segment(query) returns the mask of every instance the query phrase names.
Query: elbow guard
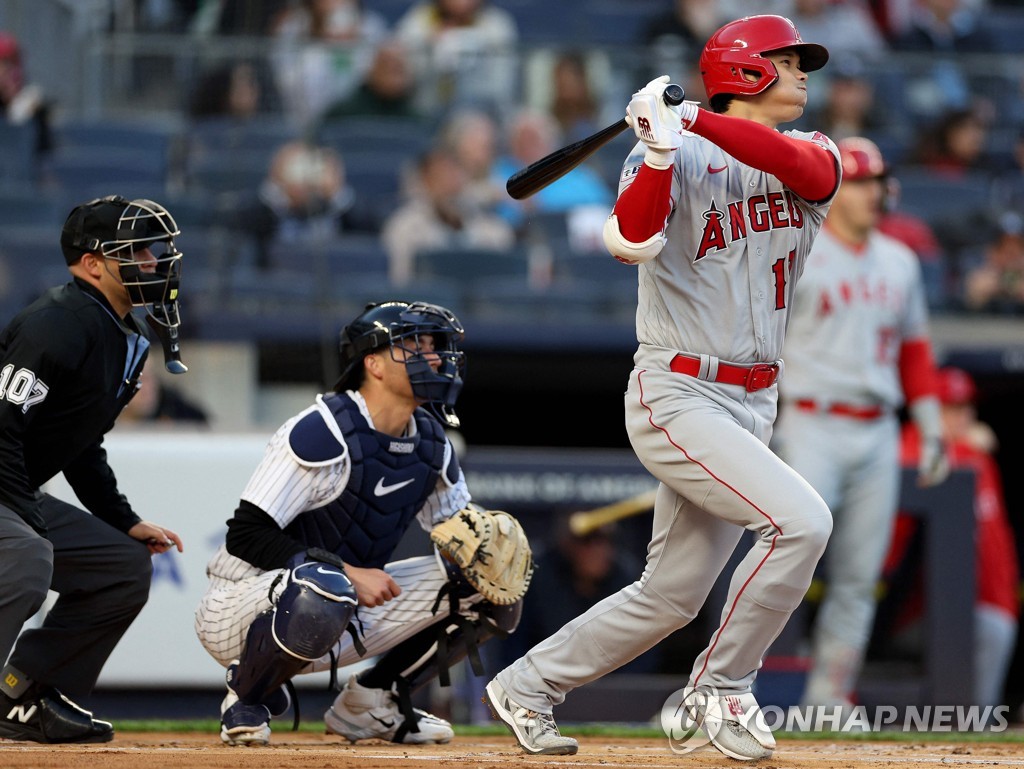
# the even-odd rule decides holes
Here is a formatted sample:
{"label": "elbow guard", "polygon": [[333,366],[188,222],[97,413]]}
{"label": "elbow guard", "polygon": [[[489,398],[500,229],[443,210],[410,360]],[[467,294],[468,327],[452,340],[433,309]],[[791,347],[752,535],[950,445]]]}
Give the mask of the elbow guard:
{"label": "elbow guard", "polygon": [[659,255],[667,240],[663,232],[656,233],[642,243],[633,243],[625,239],[620,232],[617,216],[613,213],[607,219],[603,228],[603,241],[609,252],[617,259],[627,264],[635,265],[647,262]]}

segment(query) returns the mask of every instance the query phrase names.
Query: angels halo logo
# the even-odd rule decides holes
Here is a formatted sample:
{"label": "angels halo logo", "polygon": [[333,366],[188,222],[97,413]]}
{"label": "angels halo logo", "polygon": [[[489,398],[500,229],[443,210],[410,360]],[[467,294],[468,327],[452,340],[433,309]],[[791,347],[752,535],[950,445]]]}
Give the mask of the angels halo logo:
{"label": "angels halo logo", "polygon": [[661,726],[669,741],[670,750],[674,753],[681,755],[703,748],[709,744],[714,733],[721,728],[723,721],[720,701],[713,688],[703,686],[698,688],[688,687],[673,692],[667,699],[661,709]]}

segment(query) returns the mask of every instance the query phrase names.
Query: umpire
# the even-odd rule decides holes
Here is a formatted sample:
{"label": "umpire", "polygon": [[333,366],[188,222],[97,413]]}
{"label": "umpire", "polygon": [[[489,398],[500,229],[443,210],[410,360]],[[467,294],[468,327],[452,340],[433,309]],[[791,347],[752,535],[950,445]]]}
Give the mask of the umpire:
{"label": "umpire", "polygon": [[[185,370],[177,359],[177,299],[181,256],[172,239],[180,233],[171,215],[156,202],[111,196],[74,207],[62,229],[60,243],[73,280],[50,290],[16,316],[0,335],[0,663],[8,660],[0,675],[0,738],[49,743],[105,742],[113,738],[112,725],[94,718],[68,698],[89,695],[111,651],[147,601],[152,570],[150,555],[183,548],[176,532],[140,519],[119,490],[101,441],[137,388],[150,343],[132,313],[132,307],[146,307],[148,322],[162,342],[169,370]],[[61,471],[89,513],[40,491],[40,486]],[[25,622],[41,607],[50,588],[60,595],[40,627],[18,634]]]}

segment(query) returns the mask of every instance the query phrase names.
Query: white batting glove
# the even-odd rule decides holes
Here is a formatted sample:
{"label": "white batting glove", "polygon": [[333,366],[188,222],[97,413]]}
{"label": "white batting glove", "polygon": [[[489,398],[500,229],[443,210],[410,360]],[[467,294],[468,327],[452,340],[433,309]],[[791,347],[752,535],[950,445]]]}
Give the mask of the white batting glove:
{"label": "white batting glove", "polygon": [[929,487],[938,485],[945,481],[950,472],[950,466],[946,449],[945,443],[942,439],[934,438],[922,438],[920,448],[920,458],[918,468],[918,477],[917,482],[920,487]]}
{"label": "white batting glove", "polygon": [[918,399],[909,405],[908,409],[911,417],[918,429],[920,436],[920,452],[917,483],[921,487],[937,486],[945,481],[950,472],[950,464],[946,445],[942,435],[941,408],[936,397],[929,396]]}
{"label": "white batting glove", "polygon": [[651,81],[642,89],[634,93],[626,111],[626,121],[633,129],[638,139],[646,145],[645,162],[654,168],[665,169],[673,164],[676,151],[681,145],[683,128],[682,117],[685,107],[691,108],[695,119],[696,105],[692,102],[671,106],[664,102],[663,95],[670,80],[669,76],[665,75]]}

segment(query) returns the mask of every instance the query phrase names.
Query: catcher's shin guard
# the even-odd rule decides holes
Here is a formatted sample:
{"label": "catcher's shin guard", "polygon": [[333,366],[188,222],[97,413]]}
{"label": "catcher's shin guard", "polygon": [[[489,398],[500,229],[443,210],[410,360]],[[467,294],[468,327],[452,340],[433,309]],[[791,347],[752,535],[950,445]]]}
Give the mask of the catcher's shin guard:
{"label": "catcher's shin guard", "polygon": [[468,656],[475,674],[483,675],[483,669],[478,650],[479,645],[493,638],[505,638],[517,627],[522,611],[522,600],[513,604],[498,606],[485,602],[477,603],[467,615],[452,615],[408,638],[383,654],[373,667],[359,675],[360,684],[376,688],[389,688],[393,685],[415,692],[438,676],[442,686],[450,684],[448,672],[450,668]]}
{"label": "catcher's shin guard", "polygon": [[357,604],[356,593],[350,581],[338,567],[321,562],[307,562],[295,567],[285,574],[288,583],[273,608],[259,615],[250,626],[242,653],[229,685],[242,702],[257,703],[294,676],[307,665],[328,653],[348,626]]}
{"label": "catcher's shin guard", "polygon": [[474,605],[470,616],[456,613],[408,638],[386,652],[373,667],[358,676],[359,684],[368,687],[395,691],[399,709],[405,719],[404,729],[416,733],[418,717],[412,704],[411,695],[438,676],[442,686],[450,685],[449,668],[469,656],[474,673],[479,676],[485,674],[477,646],[494,637],[505,638],[517,627],[522,611],[522,600],[513,604],[498,606],[485,602]]}

